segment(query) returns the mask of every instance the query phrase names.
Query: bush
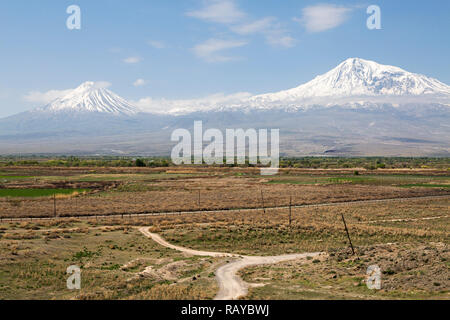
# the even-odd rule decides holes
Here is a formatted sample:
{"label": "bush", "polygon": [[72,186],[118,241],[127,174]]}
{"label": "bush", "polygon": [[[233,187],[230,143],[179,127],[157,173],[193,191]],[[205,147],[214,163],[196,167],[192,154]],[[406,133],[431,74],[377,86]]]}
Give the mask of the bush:
{"label": "bush", "polygon": [[136,159],[135,163],[136,167],[146,167],[146,166],[145,162],[141,159]]}

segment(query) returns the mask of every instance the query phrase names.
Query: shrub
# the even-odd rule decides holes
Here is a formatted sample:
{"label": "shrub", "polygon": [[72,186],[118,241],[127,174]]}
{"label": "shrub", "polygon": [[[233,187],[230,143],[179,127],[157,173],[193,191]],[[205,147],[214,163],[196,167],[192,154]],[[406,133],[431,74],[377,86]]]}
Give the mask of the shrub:
{"label": "shrub", "polygon": [[141,159],[136,159],[135,163],[136,167],[146,167],[146,166],[145,162]]}

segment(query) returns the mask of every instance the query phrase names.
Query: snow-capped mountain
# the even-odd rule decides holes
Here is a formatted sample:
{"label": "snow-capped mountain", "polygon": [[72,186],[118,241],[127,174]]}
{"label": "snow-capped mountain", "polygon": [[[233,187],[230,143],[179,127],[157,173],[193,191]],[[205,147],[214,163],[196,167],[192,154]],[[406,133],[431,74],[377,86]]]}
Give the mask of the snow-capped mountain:
{"label": "snow-capped mountain", "polygon": [[372,108],[375,104],[385,103],[396,104],[416,102],[425,103],[441,103],[450,105],[450,86],[430,77],[409,72],[397,67],[379,64],[375,62],[357,58],[349,58],[330,71],[317,77],[309,82],[289,90],[253,96],[247,93],[243,93],[227,96],[211,96],[205,99],[177,100],[154,100],[149,98],[140,100],[137,104],[139,108],[107,89],[92,82],[86,82],[62,97],[43,107],[38,108],[32,111],[37,114],[54,113],[67,113],[76,114],[97,113],[121,116],[135,116],[143,112],[151,114],[181,116],[199,112],[225,112],[261,110],[304,110],[312,106],[318,106],[327,107],[339,105],[353,108],[366,107]]}
{"label": "snow-capped mountain", "polygon": [[231,112],[263,110],[274,110],[297,111],[306,110],[312,107],[329,107],[338,106],[354,108],[377,108],[382,104],[398,105],[408,103],[438,103],[450,105],[450,86],[430,77],[409,72],[397,67],[379,64],[375,62],[357,58],[349,58],[330,71],[306,83],[295,88],[274,93],[255,95],[242,93],[226,96],[215,95],[202,99],[180,100],[170,100],[164,99],[156,100],[149,98],[143,99],[137,102],[141,109],[154,114],[165,114],[177,116],[181,116],[199,112]]}
{"label": "snow-capped mountain", "polygon": [[35,109],[35,112],[62,113],[100,113],[116,115],[126,115],[130,116],[139,113],[139,110],[124,99],[107,89],[97,85],[95,82],[86,82],[62,97],[57,99],[49,104],[43,107]]}
{"label": "snow-capped mountain", "polygon": [[157,100],[149,98],[131,103],[93,82],[87,82],[45,106],[0,120],[0,153],[9,154],[25,153],[104,154],[128,154],[169,155],[174,144],[171,139],[172,131],[178,128],[192,129],[194,121],[202,120],[205,128],[217,128],[223,130],[230,128],[280,128],[280,153],[291,156],[312,155],[329,155],[450,156],[450,87],[442,82],[422,75],[411,73],[396,67],[383,65],[362,59],[353,58],[345,61],[332,70],[296,88],[284,91],[254,96],[244,93],[227,96],[217,95],[195,100]]}
{"label": "snow-capped mountain", "polygon": [[405,98],[418,97],[450,97],[450,86],[439,81],[419,74],[411,73],[397,67],[379,64],[375,62],[357,58],[350,58],[340,64],[335,68],[325,74],[318,76],[310,82],[289,90],[255,96],[250,98],[251,103],[296,102],[319,101],[319,99],[363,97],[401,97]]}
{"label": "snow-capped mountain", "polygon": [[104,87],[103,83],[85,82],[75,89],[69,91],[45,106],[11,116],[0,120],[0,136],[27,136],[39,137],[60,135],[77,136],[119,135],[125,133],[136,132],[152,128],[158,128],[162,116],[153,115],[144,113],[127,101]]}

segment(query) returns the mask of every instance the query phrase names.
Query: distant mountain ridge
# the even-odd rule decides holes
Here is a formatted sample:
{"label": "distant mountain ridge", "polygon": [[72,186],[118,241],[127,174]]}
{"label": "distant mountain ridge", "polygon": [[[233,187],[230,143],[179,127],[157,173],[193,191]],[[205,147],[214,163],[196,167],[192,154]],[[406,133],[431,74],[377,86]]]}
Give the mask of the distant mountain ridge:
{"label": "distant mountain ridge", "polygon": [[171,104],[169,100],[165,100],[150,112],[146,112],[107,89],[92,82],[85,82],[76,89],[44,106],[0,120],[0,153],[7,154],[29,153],[151,155],[168,155],[174,144],[171,140],[172,131],[178,128],[192,129],[193,121],[202,120],[205,128],[280,128],[280,153],[288,156],[319,155],[361,156],[365,155],[408,156],[450,156],[450,87],[435,79],[358,58],[351,58],[341,63],[337,67],[305,84],[289,90],[254,96],[234,96],[233,100],[210,103],[204,100],[197,104],[186,101]]}

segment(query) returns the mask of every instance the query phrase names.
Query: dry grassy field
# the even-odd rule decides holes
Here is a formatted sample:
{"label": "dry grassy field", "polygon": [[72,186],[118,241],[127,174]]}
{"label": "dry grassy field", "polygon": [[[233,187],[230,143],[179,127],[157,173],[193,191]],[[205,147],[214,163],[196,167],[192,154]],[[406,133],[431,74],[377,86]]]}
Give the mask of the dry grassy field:
{"label": "dry grassy field", "polygon": [[[192,249],[225,252],[253,256],[265,256],[309,252],[325,252],[321,257],[246,268],[238,273],[251,286],[245,298],[258,299],[449,299],[450,278],[449,261],[450,172],[443,169],[381,169],[377,170],[351,169],[317,170],[287,169],[272,177],[261,177],[254,168],[60,168],[10,167],[0,171],[0,188],[5,196],[0,196],[0,299],[212,299],[218,292],[214,271],[230,259],[192,256],[163,247],[145,237],[137,230],[137,226],[148,226],[170,243]],[[382,290],[369,290],[364,283],[367,266],[378,264],[382,271]],[[66,289],[66,268],[71,265],[82,266],[82,287],[79,292]],[[352,254],[343,222],[344,215],[356,255]],[[55,195],[42,194],[43,190],[53,190]]]}
{"label": "dry grassy field", "polygon": [[[53,172],[48,169],[41,170],[34,168],[16,168],[0,174],[0,189],[6,196],[0,196],[0,218],[35,217],[64,217],[190,211],[272,207],[289,205],[291,197],[293,205],[299,205],[342,202],[361,200],[418,197],[450,194],[450,180],[448,170],[377,170],[373,172],[358,171],[358,175],[354,174],[355,170],[297,170],[293,169],[281,171],[280,175],[268,178],[259,176],[257,169],[209,169],[201,168],[141,169],[111,169],[108,174],[106,169],[58,169]],[[21,197],[16,195],[8,198],[8,192],[12,193],[18,190],[33,190],[35,195],[39,195],[39,191],[53,190],[73,190],[73,194],[60,194],[56,191],[56,202],[52,197],[38,196]]]}

